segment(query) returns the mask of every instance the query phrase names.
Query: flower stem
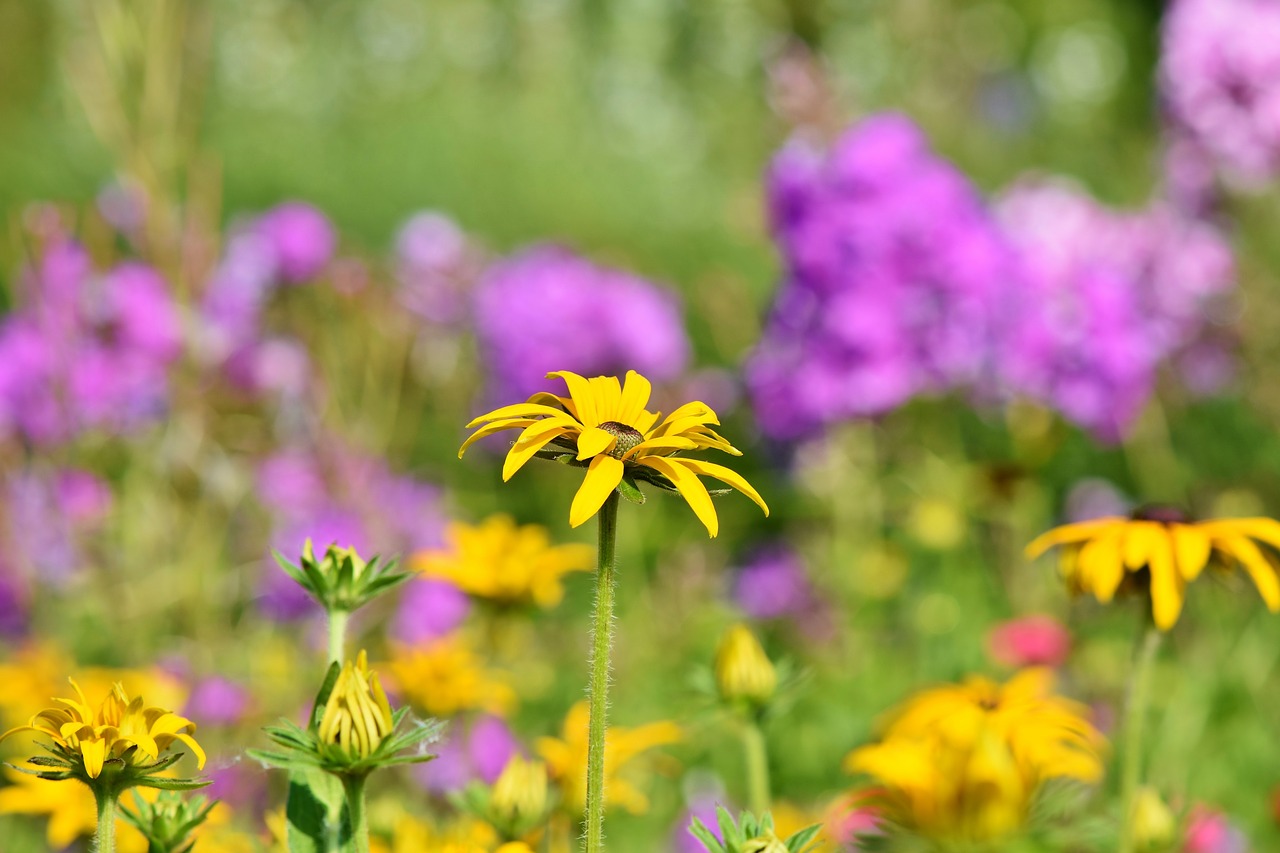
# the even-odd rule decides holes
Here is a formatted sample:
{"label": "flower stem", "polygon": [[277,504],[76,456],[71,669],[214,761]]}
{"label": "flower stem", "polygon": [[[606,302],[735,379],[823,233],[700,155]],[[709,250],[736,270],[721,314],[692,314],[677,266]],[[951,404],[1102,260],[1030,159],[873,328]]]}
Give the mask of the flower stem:
{"label": "flower stem", "polygon": [[1148,624],[1136,655],[1124,717],[1124,751],[1121,780],[1122,829],[1119,853],[1133,853],[1135,841],[1132,814],[1142,775],[1143,753],[1143,736],[1150,694],[1150,681],[1155,658],[1164,634],[1153,625]]}
{"label": "flower stem", "polygon": [[745,723],[743,730],[743,740],[747,779],[749,808],[759,818],[770,809],[770,781],[766,745],[763,733],[757,721],[751,719]]}
{"label": "flower stem", "polygon": [[607,698],[610,674],[616,563],[616,531],[619,496],[615,490],[606,500],[598,514],[598,537],[599,549],[595,608],[592,627],[589,696],[590,707],[586,806],[586,852],[593,853],[603,851],[604,786]]}
{"label": "flower stem", "polygon": [[331,663],[336,662],[341,665],[345,658],[345,645],[346,631],[350,615],[347,610],[328,610],[328,658]]}
{"label": "flower stem", "polygon": [[342,780],[351,830],[351,837],[348,845],[343,846],[344,851],[354,851],[354,853],[369,853],[370,847],[368,827],[365,804],[365,789],[366,775],[342,774]]}
{"label": "flower stem", "polygon": [[117,804],[116,799],[116,793],[107,786],[99,784],[92,786],[97,807],[96,840],[94,848],[95,853],[115,853],[115,821]]}

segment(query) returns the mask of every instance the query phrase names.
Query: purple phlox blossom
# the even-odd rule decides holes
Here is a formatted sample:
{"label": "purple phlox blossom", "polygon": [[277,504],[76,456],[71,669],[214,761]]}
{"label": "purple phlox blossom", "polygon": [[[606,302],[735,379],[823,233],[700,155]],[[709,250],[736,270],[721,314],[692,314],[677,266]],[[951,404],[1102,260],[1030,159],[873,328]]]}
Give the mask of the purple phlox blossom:
{"label": "purple phlox blossom", "polygon": [[455,631],[465,620],[470,610],[470,602],[466,594],[447,581],[418,578],[406,583],[400,595],[400,602],[387,629],[388,637],[397,643],[409,646],[426,644],[439,639]]}
{"label": "purple phlox blossom", "polygon": [[1234,263],[1229,247],[1212,226],[1185,218],[1166,204],[1131,213],[1109,211],[1068,181],[1025,181],[1015,184],[1000,200],[999,211],[1008,235],[1020,253],[1021,285],[1008,299],[1009,317],[995,362],[1001,386],[1007,391],[1024,394],[1051,406],[1104,441],[1117,441],[1132,423],[1153,392],[1157,367],[1206,333],[1206,313],[1214,301],[1228,296],[1234,284]]}
{"label": "purple phlox blossom", "polygon": [[4,512],[0,514],[8,524],[0,538],[8,542],[6,551],[13,560],[13,568],[25,578],[41,582],[64,583],[83,563],[81,539],[106,518],[111,509],[111,493],[107,484],[88,472],[71,469],[49,472],[30,469],[9,473],[1,483]]}
{"label": "purple phlox blossom", "polygon": [[567,369],[585,375],[619,375],[632,368],[658,382],[675,378],[687,364],[690,348],[676,295],[631,273],[599,266],[563,247],[542,245],[531,247],[489,268],[475,291],[476,334],[488,378],[488,398],[505,401],[522,398],[547,388],[547,372]]}
{"label": "purple phlox blossom", "polygon": [[787,545],[778,543],[759,548],[738,570],[733,583],[733,597],[740,608],[753,619],[770,619],[798,617],[813,611],[817,605],[817,598],[801,557]]}
{"label": "purple phlox blossom", "polygon": [[241,721],[250,706],[251,696],[248,690],[241,684],[221,676],[211,676],[197,682],[192,688],[182,712],[183,715],[196,720],[202,725],[233,725]]}
{"label": "purple phlox blossom", "polygon": [[395,240],[395,270],[400,285],[399,298],[406,307],[427,322],[444,326],[458,325],[469,318],[471,292],[483,268],[483,253],[454,221],[443,214],[432,211],[423,211],[412,216],[400,229]]}
{"label": "purple phlox blossom", "polygon": [[0,638],[9,639],[23,638],[29,629],[29,613],[30,593],[28,585],[7,562],[0,560]]}
{"label": "purple phlox blossom", "polygon": [[919,394],[944,392],[976,380],[986,368],[994,316],[1014,271],[1011,254],[976,190],[959,171],[933,154],[922,134],[906,117],[891,114],[872,117],[849,129],[827,153],[796,140],[776,155],[767,180],[771,217],[784,268],[783,282],[768,315],[763,338],[746,363],[746,379],[761,427],[769,437],[786,440],[800,439],[842,420],[883,414]]}
{"label": "purple phlox blossom", "polygon": [[1067,494],[1064,514],[1067,522],[1073,523],[1114,516],[1127,516],[1133,508],[1132,502],[1110,481],[1100,478],[1085,478],[1073,484]]}
{"label": "purple phlox blossom", "polygon": [[736,811],[729,806],[721,786],[717,786],[696,793],[689,797],[687,806],[672,829],[669,847],[672,853],[705,853],[706,849],[689,830],[696,818],[718,839],[722,839],[718,822],[717,807],[723,805],[736,815]]}
{"label": "purple phlox blossom", "polygon": [[1226,175],[1244,187],[1257,188],[1274,178],[1280,165],[1280,5],[1271,0],[1175,0],[1167,11],[1162,31],[1159,83],[1164,104],[1176,128],[1215,159]]}
{"label": "purple phlox blossom", "polygon": [[433,746],[439,757],[428,763],[414,766],[411,771],[417,782],[430,793],[441,794],[460,790],[473,780],[493,785],[512,757],[523,752],[520,743],[505,721],[496,716],[482,715],[468,722],[461,720],[453,720],[440,742]]}
{"label": "purple phlox blossom", "polygon": [[321,274],[332,259],[336,248],[337,235],[328,218],[314,206],[299,201],[291,201],[280,204],[265,213],[254,223],[254,229],[265,241],[273,257],[276,273],[283,283],[297,284],[314,278]]}

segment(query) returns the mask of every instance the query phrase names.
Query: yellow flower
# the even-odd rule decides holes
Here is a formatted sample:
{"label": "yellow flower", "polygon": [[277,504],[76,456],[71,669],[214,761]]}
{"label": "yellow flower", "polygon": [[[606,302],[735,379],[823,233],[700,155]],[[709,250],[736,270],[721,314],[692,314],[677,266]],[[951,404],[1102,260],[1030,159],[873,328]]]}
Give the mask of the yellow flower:
{"label": "yellow flower", "polygon": [[[6,770],[10,784],[0,789],[0,814],[47,815],[46,837],[50,850],[64,850],[79,838],[92,836],[96,830],[97,810],[94,794],[88,786],[77,784],[66,785],[56,781],[44,780],[16,770]],[[145,853],[149,844],[142,834],[122,819],[116,819],[116,840],[119,853]],[[154,799],[157,793],[153,788],[135,789],[146,799]]]}
{"label": "yellow flower", "polygon": [[393,715],[387,698],[376,673],[369,672],[366,653],[362,649],[354,665],[350,660],[344,664],[329,696],[318,729],[318,736],[322,742],[341,748],[350,759],[368,758],[394,729]]}
{"label": "yellow flower", "polygon": [[624,386],[614,377],[585,378],[567,370],[547,374],[564,380],[569,390],[569,398],[542,392],[532,395],[526,403],[502,407],[472,420],[466,428],[481,427],[462,444],[459,458],[475,440],[510,428],[523,430],[506,456],[502,479],[509,480],[525,463],[550,445],[578,463],[589,462],[586,475],[570,509],[570,525],[575,528],[594,516],[627,473],[681,494],[713,537],[718,533],[718,519],[709,493],[698,477],[707,476],[721,480],[751,498],[768,515],[768,506],[744,478],[725,466],[675,455],[684,450],[716,449],[734,455],[742,454],[710,427],[720,423],[714,411],[702,402],[691,402],[679,407],[659,424],[659,415],[646,410],[651,391],[650,381],[634,371],[628,371]]}
{"label": "yellow flower", "polygon": [[1132,822],[1133,838],[1139,850],[1167,850],[1177,837],[1178,829],[1177,819],[1155,790],[1144,785],[1137,791],[1129,818]]}
{"label": "yellow flower", "polygon": [[[605,804],[617,804],[635,815],[648,810],[648,799],[638,788],[619,775],[623,767],[635,757],[649,750],[678,742],[682,736],[681,730],[674,722],[660,721],[631,728],[611,726],[607,729],[604,758],[605,776]],[[537,750],[546,762],[551,775],[561,787],[566,805],[580,813],[585,809],[589,711],[588,702],[580,701],[571,708],[564,721],[561,738],[543,737],[537,741]]]}
{"label": "yellow flower", "polygon": [[421,646],[395,649],[395,654],[387,666],[397,692],[433,716],[449,717],[463,711],[477,709],[500,715],[508,714],[515,705],[515,692],[505,680],[495,672],[486,668],[465,640],[459,635],[451,635]]}
{"label": "yellow flower", "polygon": [[506,604],[534,603],[544,609],[559,603],[563,596],[562,576],[570,572],[591,570],[595,564],[595,552],[591,546],[579,544],[553,545],[546,529],[534,524],[517,526],[511,516],[494,515],[477,525],[451,524],[444,535],[448,544],[445,549],[419,552],[413,559],[413,565],[426,576],[448,580],[468,594]]}
{"label": "yellow flower", "polygon": [[528,760],[517,754],[510,759],[494,784],[492,791],[491,803],[496,814],[502,819],[510,823],[539,819],[547,809],[547,766],[541,762]]}
{"label": "yellow flower", "polygon": [[1103,770],[1100,754],[1104,740],[1085,718],[1086,709],[1077,703],[1051,694],[1052,674],[1043,668],[1023,671],[1002,686],[982,677],[972,677],[961,685],[949,685],[924,691],[897,710],[880,743],[859,748],[846,757],[845,770],[870,774],[884,787],[885,807],[890,817],[907,827],[939,840],[984,841],[1004,836],[1020,828],[1041,782],[1051,778],[1069,778],[1091,783],[1100,780]]}
{"label": "yellow flower", "polygon": [[531,848],[522,842],[502,843],[495,831],[484,822],[473,818],[463,817],[443,826],[436,827],[406,814],[396,820],[390,848],[392,853],[421,853],[426,850],[435,853],[532,853]]}
{"label": "yellow flower", "polygon": [[722,698],[728,701],[744,700],[757,705],[764,705],[772,696],[777,686],[777,675],[773,665],[753,633],[742,623],[731,627],[721,639],[715,659],[715,672],[717,687]]}
{"label": "yellow flower", "polygon": [[46,709],[33,716],[28,725],[16,727],[0,735],[0,742],[18,731],[32,731],[50,738],[65,751],[78,755],[89,778],[98,778],[106,762],[117,760],[133,766],[145,759],[154,762],[175,742],[183,742],[195,755],[200,769],[205,765],[205,753],[192,736],[196,727],[192,721],[159,707],[146,707],[141,696],[130,700],[122,685],[117,681],[96,710],[90,708],[78,684],[70,680],[78,699],[54,698],[59,707]]}
{"label": "yellow flower", "polygon": [[1154,622],[1162,631],[1172,628],[1181,613],[1187,583],[1195,580],[1210,564],[1226,570],[1242,568],[1251,578],[1271,612],[1280,611],[1280,580],[1277,576],[1277,558],[1271,549],[1280,549],[1280,522],[1266,518],[1221,519],[1195,522],[1173,508],[1155,507],[1138,510],[1132,518],[1112,517],[1065,525],[1046,532],[1027,545],[1026,553],[1031,559],[1054,546],[1064,546],[1061,563],[1062,573],[1073,593],[1090,592],[1102,603],[1110,602],[1119,589],[1150,590]]}

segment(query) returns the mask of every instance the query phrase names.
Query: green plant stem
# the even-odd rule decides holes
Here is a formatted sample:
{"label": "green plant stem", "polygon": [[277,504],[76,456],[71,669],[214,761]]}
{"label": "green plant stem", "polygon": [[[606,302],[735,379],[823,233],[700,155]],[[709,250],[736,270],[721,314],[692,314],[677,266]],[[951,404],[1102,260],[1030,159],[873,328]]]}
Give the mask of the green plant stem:
{"label": "green plant stem", "polygon": [[[1124,752],[1121,773],[1122,830],[1119,853],[1133,853],[1135,841],[1133,829],[1133,811],[1142,776],[1143,756],[1143,737],[1149,702],[1151,675],[1155,658],[1164,634],[1153,625],[1148,623],[1136,654],[1124,716]],[[1148,602],[1147,613],[1151,609]]]}
{"label": "green plant stem", "polygon": [[610,674],[616,563],[616,530],[619,495],[615,490],[606,500],[598,514],[598,561],[595,608],[592,627],[589,696],[590,707],[586,806],[586,853],[599,853],[604,850],[603,822],[605,805],[604,790],[607,696]]}
{"label": "green plant stem", "polygon": [[117,806],[116,793],[107,786],[101,785],[94,785],[93,790],[97,807],[96,841],[94,849],[95,853],[115,853],[115,822]]}
{"label": "green plant stem", "polygon": [[328,615],[328,656],[331,663],[335,662],[341,665],[345,658],[345,647],[346,631],[350,615],[349,611],[341,610],[329,610]]}
{"label": "green plant stem", "polygon": [[369,853],[370,848],[369,833],[365,804],[365,788],[366,776],[362,774],[343,774],[342,780],[351,829],[351,837],[349,845],[344,845],[342,850],[357,853]]}
{"label": "green plant stem", "polygon": [[757,720],[748,720],[744,725],[742,734],[744,749],[747,779],[749,808],[758,817],[763,816],[770,808],[770,781],[765,738]]}

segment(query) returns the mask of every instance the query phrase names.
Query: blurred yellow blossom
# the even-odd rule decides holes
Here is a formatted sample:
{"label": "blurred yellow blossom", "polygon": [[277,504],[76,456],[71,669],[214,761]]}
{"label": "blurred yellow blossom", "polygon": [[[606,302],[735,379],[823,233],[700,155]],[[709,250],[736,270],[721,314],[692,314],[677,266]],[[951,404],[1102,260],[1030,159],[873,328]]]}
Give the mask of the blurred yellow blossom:
{"label": "blurred yellow blossom", "polygon": [[1178,837],[1178,822],[1173,813],[1154,789],[1143,786],[1136,793],[1129,818],[1132,822],[1133,838],[1138,850],[1143,851],[1166,850]]}
{"label": "blurred yellow blossom", "polygon": [[1070,778],[1093,783],[1102,777],[1102,737],[1086,719],[1087,709],[1075,702],[1052,695],[1052,673],[1046,669],[1026,669],[1002,686],[982,677],[972,677],[964,683],[925,690],[896,711],[880,743],[856,749],[845,759],[846,770],[870,775],[884,787],[885,810],[896,822],[934,838],[956,841],[984,841],[1004,836],[1020,828],[1041,782],[1051,778]]}
{"label": "blurred yellow blossom", "polygon": [[772,696],[777,686],[777,674],[774,666],[751,630],[745,624],[737,624],[730,627],[722,637],[717,650],[714,669],[717,687],[722,698],[728,702],[744,701],[757,706],[765,705]]}
{"label": "blurred yellow blossom", "polygon": [[543,816],[547,809],[548,794],[547,766],[541,762],[528,760],[517,754],[509,760],[493,786],[491,803],[496,814],[508,822],[515,823],[526,820],[535,820]]}
{"label": "blurred yellow blossom", "polygon": [[549,608],[559,603],[563,596],[562,576],[570,572],[589,571],[595,566],[595,548],[581,544],[553,545],[547,529],[537,524],[519,525],[509,516],[498,514],[490,517],[476,526],[453,522],[445,533],[446,548],[419,552],[413,559],[412,565],[426,576],[450,581],[467,594],[509,605],[532,603],[542,608]]}
{"label": "blurred yellow blossom", "polygon": [[[41,779],[12,769],[6,769],[5,774],[11,784],[0,789],[0,814],[22,814],[49,817],[45,835],[51,850],[63,850],[80,838],[93,836],[96,827],[97,809],[93,791],[83,784],[69,784]],[[116,821],[116,841],[118,853],[145,853],[148,845],[143,835],[121,818]],[[153,800],[158,794],[153,788],[136,789],[144,799]]]}
{"label": "blurred yellow blossom", "polygon": [[390,682],[399,694],[431,715],[445,717],[469,710],[481,710],[500,715],[508,714],[516,704],[516,695],[504,676],[487,668],[462,636],[456,634],[416,647],[396,647],[387,667]]}
{"label": "blurred yellow blossom", "polygon": [[1187,583],[1195,580],[1208,565],[1227,570],[1242,568],[1250,577],[1270,611],[1280,611],[1280,580],[1275,550],[1280,548],[1280,523],[1267,517],[1194,521],[1175,508],[1156,506],[1139,509],[1129,518],[1115,516],[1065,525],[1044,533],[1029,544],[1025,551],[1031,559],[1055,546],[1063,546],[1061,570],[1071,591],[1092,593],[1100,602],[1109,603],[1118,591],[1131,590],[1150,593],[1154,622],[1162,631],[1172,628],[1180,616]]}
{"label": "blurred yellow blossom", "polygon": [[[648,799],[637,787],[620,775],[623,768],[636,756],[655,748],[676,743],[682,738],[681,728],[671,721],[659,721],[631,728],[612,726],[607,730],[604,758],[606,804],[616,804],[636,815],[648,810]],[[537,741],[537,750],[546,762],[551,775],[558,783],[564,793],[564,804],[579,813],[585,809],[589,711],[587,702],[581,701],[573,706],[565,717],[561,738],[543,737]]]}

